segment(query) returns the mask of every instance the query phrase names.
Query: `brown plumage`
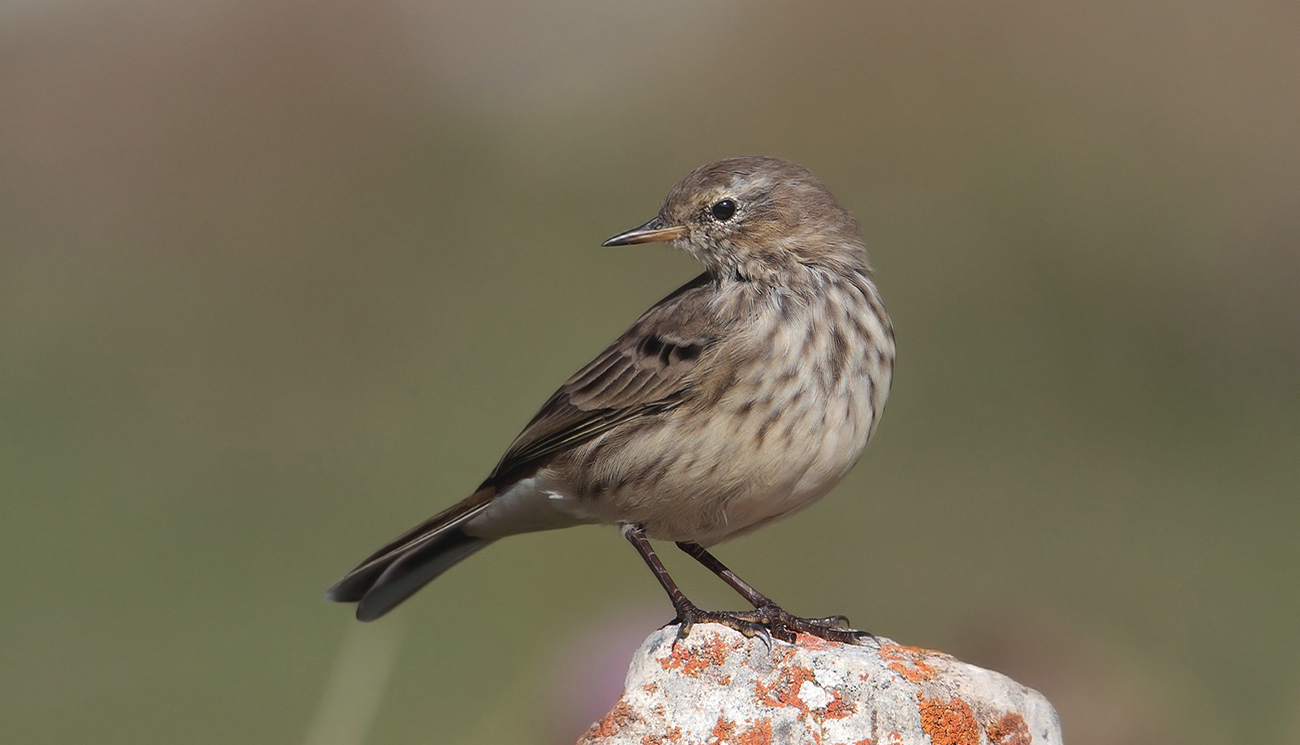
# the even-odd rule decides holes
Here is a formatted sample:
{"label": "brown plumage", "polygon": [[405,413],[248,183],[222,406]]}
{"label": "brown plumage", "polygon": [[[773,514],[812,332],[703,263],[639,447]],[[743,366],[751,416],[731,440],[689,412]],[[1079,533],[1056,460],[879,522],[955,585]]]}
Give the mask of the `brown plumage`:
{"label": "brown plumage", "polygon": [[[588,523],[619,524],[670,594],[685,634],[695,621],[718,621],[750,633],[760,629],[785,639],[802,630],[845,642],[857,638],[838,618],[814,620],[792,617],[725,568],[703,548],[751,531],[805,507],[837,483],[858,458],[879,421],[889,388],[894,358],[893,330],[872,282],[857,223],[810,172],[794,164],[763,156],[717,160],[690,173],[671,189],[659,213],[646,224],[611,238],[606,246],[666,240],[700,260],[707,270],[656,304],[592,362],[577,372],[547,401],[474,494],[377,551],[330,590],[330,599],[359,603],[357,616],[365,621],[383,615],[443,571],[495,539],[516,533]],[[757,609],[752,613],[712,613],[699,610],[681,594],[656,557],[646,538],[673,540],[744,595]]]}

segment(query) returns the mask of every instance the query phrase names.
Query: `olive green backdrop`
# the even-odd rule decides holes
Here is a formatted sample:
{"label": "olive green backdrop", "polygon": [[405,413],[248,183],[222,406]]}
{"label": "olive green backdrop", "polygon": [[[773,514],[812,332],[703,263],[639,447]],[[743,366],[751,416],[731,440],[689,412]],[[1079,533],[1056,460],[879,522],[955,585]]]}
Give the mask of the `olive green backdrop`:
{"label": "olive green backdrop", "polygon": [[[585,528],[506,540],[448,574],[387,620],[362,628],[321,592],[370,549],[469,492],[551,390],[652,303],[698,270],[666,247],[597,248],[602,239],[651,217],[668,187],[692,167],[721,156],[766,152],[810,166],[860,219],[897,332],[900,357],[889,411],[863,462],[827,499],[792,520],[718,550],[721,558],[796,613],[847,613],[860,626],[906,643],[945,649],[1041,688],[1061,709],[1067,742],[1300,742],[1300,43],[1300,7],[1292,2],[660,2],[151,2],[64,0],[0,5],[0,729],[14,743],[550,743],[571,740],[610,698],[635,642],[672,613],[636,554],[609,528]],[[667,557],[687,590],[709,606],[739,602],[691,562]]]}

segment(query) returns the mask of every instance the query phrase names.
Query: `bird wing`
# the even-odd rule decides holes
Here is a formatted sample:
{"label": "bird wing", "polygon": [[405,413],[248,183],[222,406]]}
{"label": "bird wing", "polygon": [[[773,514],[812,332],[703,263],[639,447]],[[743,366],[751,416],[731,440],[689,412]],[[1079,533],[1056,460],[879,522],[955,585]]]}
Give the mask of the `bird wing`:
{"label": "bird wing", "polygon": [[690,373],[695,369],[703,353],[722,336],[723,329],[708,311],[711,281],[706,272],[685,284],[644,313],[632,327],[554,393],[507,450],[485,484],[509,481],[516,474],[539,464],[562,449],[593,438],[627,422],[668,410],[680,403],[691,382]]}

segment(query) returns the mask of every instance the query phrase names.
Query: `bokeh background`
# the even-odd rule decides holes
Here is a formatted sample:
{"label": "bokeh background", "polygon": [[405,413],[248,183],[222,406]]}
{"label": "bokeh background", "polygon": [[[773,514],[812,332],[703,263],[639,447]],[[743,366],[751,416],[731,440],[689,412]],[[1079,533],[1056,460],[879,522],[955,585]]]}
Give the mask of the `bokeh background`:
{"label": "bokeh background", "polygon": [[[1300,4],[1287,0],[1100,2],[699,2],[323,0],[8,0],[0,5],[0,725],[12,743],[552,743],[570,741],[612,700],[635,643],[672,614],[652,576],[612,529],[585,528],[506,540],[447,575],[387,620],[364,627],[320,595],[345,569],[391,536],[469,492],[552,389],[697,267],[664,247],[600,250],[600,240],[651,217],[670,184],[697,164],[728,155],[765,152],[807,164],[861,220],[900,342],[890,411],[860,466],[824,502],[781,525],[718,550],[722,559],[796,613],[843,612],[871,631],[1002,670],[1050,696],[1072,743],[1300,742]],[[669,554],[670,568],[701,603],[733,607],[737,600],[689,560]]]}

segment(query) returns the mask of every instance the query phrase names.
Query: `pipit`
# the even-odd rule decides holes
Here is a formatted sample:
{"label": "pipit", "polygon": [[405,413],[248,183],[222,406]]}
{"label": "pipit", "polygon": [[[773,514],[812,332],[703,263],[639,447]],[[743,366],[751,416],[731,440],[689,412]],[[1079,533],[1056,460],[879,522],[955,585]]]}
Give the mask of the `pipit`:
{"label": "pipit", "polygon": [[[720,160],[696,169],[671,188],[655,218],[605,241],[605,247],[664,241],[696,258],[706,270],[650,308],[628,330],[552,395],[473,494],[414,528],[374,553],[327,591],[331,600],[358,603],[357,618],[368,621],[382,616],[452,566],[502,536],[593,523],[619,525],[671,598],[684,637],[695,623],[718,622],[750,635],[761,632],[789,642],[799,632],[850,643],[862,637],[842,616],[808,619],[789,614],[729,570],[705,549],[796,513],[828,492],[853,466],[879,423],[890,387],[895,351],[892,326],[873,283],[858,224],[808,169],[779,159],[750,156]],[[648,539],[672,541],[734,588],[755,609],[736,612],[701,610],[683,595],[658,558]]]}

